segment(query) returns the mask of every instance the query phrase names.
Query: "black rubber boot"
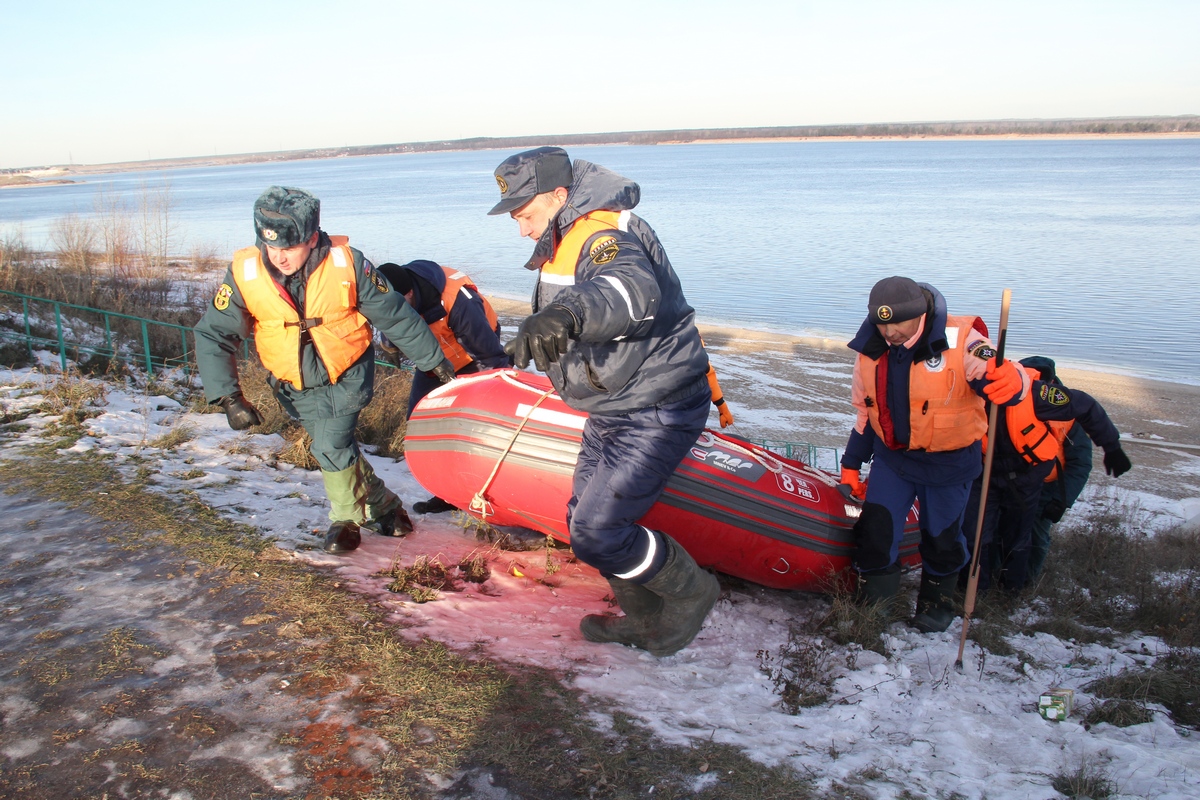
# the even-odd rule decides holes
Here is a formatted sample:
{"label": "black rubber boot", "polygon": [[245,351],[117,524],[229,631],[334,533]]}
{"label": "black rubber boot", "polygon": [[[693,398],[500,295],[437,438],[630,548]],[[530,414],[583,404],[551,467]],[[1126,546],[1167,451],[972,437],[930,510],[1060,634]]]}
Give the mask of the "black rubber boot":
{"label": "black rubber boot", "polygon": [[923,633],[934,633],[946,631],[956,616],[956,607],[954,598],[958,577],[958,573],[937,577],[923,571],[917,602],[916,614],[908,624]]}
{"label": "black rubber boot", "polygon": [[456,507],[448,502],[436,496],[424,501],[420,501],[414,504],[412,508],[415,513],[422,514],[433,514],[456,510]]}
{"label": "black rubber boot", "polygon": [[411,519],[401,504],[377,518],[366,523],[365,526],[383,536],[404,536],[413,531],[414,527]]}
{"label": "black rubber boot", "polygon": [[624,616],[609,614],[584,616],[579,628],[587,640],[598,643],[611,642],[634,646],[645,649],[651,621],[663,608],[663,599],[646,587],[621,578],[612,577],[608,580],[614,596]]}
{"label": "black rubber boot", "polygon": [[361,542],[361,535],[359,526],[351,521],[338,521],[331,525],[324,539],[323,548],[326,552],[337,554],[350,552],[358,548]]}
{"label": "black rubber boot", "polygon": [[899,594],[901,579],[901,573],[897,570],[889,573],[872,573],[860,574],[855,600],[858,605],[875,609],[882,620],[889,623],[907,616],[907,609],[903,609]]}
{"label": "black rubber boot", "polygon": [[663,606],[658,613],[650,617],[651,622],[645,640],[644,648],[657,657],[663,657],[676,653],[694,640],[720,593],[720,586],[714,575],[700,568],[692,557],[673,539],[663,533],[662,537],[669,549],[667,560],[661,570],[643,586],[663,599]]}

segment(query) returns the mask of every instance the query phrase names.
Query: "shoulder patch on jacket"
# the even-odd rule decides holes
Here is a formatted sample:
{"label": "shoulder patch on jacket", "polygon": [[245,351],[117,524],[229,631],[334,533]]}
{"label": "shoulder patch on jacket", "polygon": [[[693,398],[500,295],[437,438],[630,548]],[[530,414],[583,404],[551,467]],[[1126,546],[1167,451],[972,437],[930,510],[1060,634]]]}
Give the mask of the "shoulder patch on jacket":
{"label": "shoulder patch on jacket", "polygon": [[614,237],[609,236],[598,239],[589,252],[589,256],[595,264],[602,265],[610,262],[617,256],[619,249],[619,245]]}
{"label": "shoulder patch on jacket", "polygon": [[1044,384],[1040,391],[1040,398],[1051,405],[1058,406],[1063,406],[1071,402],[1069,396],[1062,388]]}
{"label": "shoulder patch on jacket", "polygon": [[225,311],[228,307],[233,290],[229,285],[222,283],[218,289],[214,298],[213,303],[214,308],[220,311]]}
{"label": "shoulder patch on jacket", "polygon": [[376,271],[371,271],[369,274],[370,281],[379,292],[384,294],[389,292],[389,286],[385,279]]}

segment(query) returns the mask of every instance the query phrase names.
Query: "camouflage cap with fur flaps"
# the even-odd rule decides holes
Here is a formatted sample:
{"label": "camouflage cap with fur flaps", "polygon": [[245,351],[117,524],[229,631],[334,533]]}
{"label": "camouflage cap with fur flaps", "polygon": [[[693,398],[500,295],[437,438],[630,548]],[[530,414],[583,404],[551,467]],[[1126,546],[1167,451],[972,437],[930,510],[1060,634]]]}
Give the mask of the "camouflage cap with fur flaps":
{"label": "camouflage cap with fur flaps", "polygon": [[254,225],[259,244],[282,249],[304,244],[319,228],[320,200],[307,191],[293,187],[271,186],[254,203]]}

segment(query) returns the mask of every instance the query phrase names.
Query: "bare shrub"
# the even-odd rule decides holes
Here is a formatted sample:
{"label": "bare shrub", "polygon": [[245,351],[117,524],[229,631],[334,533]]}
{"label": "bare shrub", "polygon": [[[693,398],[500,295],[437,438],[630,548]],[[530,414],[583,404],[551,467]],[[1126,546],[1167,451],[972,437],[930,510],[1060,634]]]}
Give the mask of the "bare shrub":
{"label": "bare shrub", "polygon": [[135,267],[137,262],[136,247],[133,235],[130,212],[122,197],[109,187],[101,186],[95,197],[95,208],[103,250],[103,262],[112,277],[122,280],[130,280],[136,278]]}
{"label": "bare shrub", "polygon": [[794,715],[802,709],[824,704],[832,694],[832,687],[836,677],[834,653],[822,638],[807,635],[796,627],[790,626],[788,640],[775,655],[768,650],[758,650],[759,668],[771,681],[784,709]]}
{"label": "bare shrub", "polygon": [[139,226],[136,234],[143,258],[144,273],[143,278],[160,274],[167,265],[174,228],[171,217],[173,202],[169,183],[153,186],[144,183],[141,188],[139,207]]}
{"label": "bare shrub", "polygon": [[9,291],[13,291],[17,281],[19,272],[37,266],[38,260],[36,256],[27,245],[22,226],[16,226],[6,230],[0,240],[0,288]]}
{"label": "bare shrub", "polygon": [[53,222],[50,232],[50,240],[54,247],[54,255],[60,270],[79,276],[87,276],[90,281],[96,258],[97,231],[94,224],[90,219],[72,213]]}

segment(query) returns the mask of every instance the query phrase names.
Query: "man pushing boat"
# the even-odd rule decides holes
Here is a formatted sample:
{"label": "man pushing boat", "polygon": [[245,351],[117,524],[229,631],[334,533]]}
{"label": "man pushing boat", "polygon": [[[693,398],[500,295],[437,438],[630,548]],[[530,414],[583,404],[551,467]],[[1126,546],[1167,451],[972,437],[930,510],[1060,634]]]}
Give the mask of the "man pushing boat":
{"label": "man pushing boat", "polygon": [[712,395],[706,375],[710,365],[681,285],[654,230],[631,212],[641,196],[638,184],[583,159],[572,162],[562,148],[542,147],[503,160],[494,173],[502,198],[488,214],[510,213],[522,235],[538,243],[526,267],[539,273],[529,316],[506,348],[519,368],[534,362],[569,406],[588,413],[566,513],[575,556],[604,574],[625,616],[588,615],[580,622],[581,633],[590,641],[629,644],[661,657],[675,653],[694,640],[719,594],[719,584],[672,537],[637,524],[659,497],[671,476],[706,425]]}

